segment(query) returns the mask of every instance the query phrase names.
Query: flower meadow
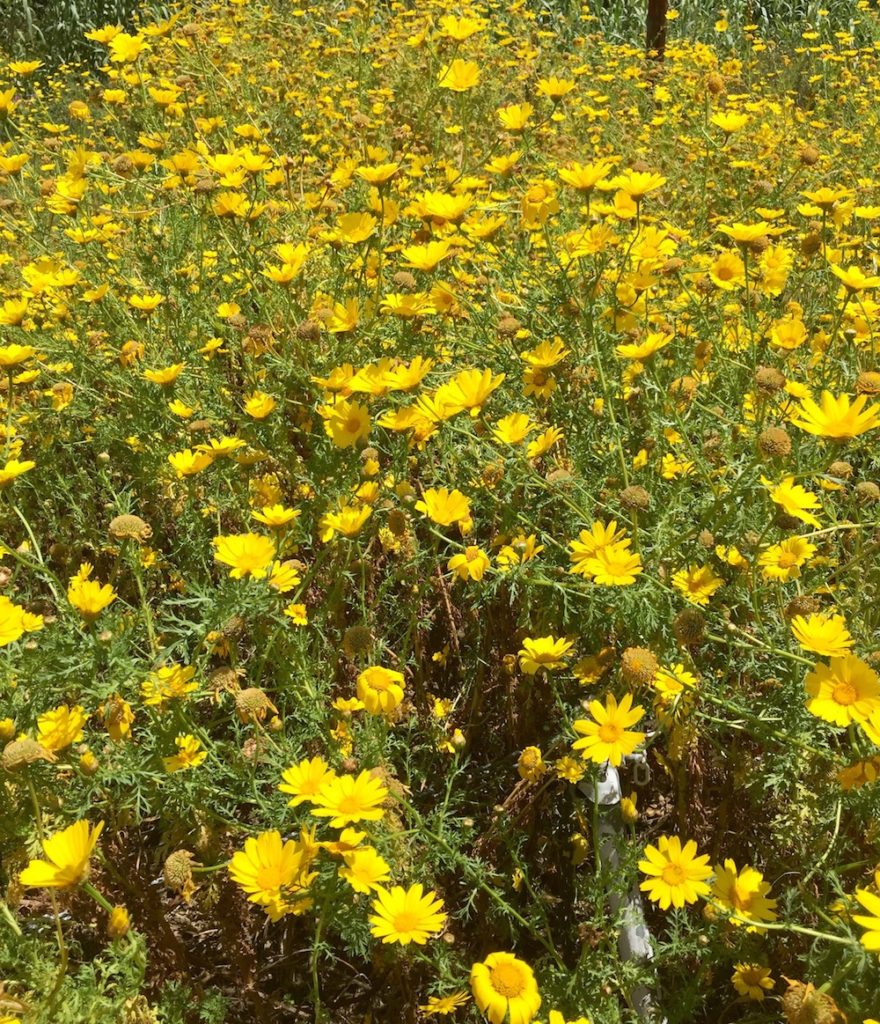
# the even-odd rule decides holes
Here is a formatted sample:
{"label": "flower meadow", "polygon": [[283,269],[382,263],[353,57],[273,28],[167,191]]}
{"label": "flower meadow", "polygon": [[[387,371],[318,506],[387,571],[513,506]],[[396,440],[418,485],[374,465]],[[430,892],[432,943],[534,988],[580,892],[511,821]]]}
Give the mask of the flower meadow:
{"label": "flower meadow", "polygon": [[[880,1014],[880,187],[880,17],[867,3],[852,3],[849,29],[818,9],[791,46],[721,15],[702,42],[670,21],[665,60],[602,32],[586,5],[551,16],[520,1],[319,4],[221,0],[88,32],[99,66],[5,59],[0,70],[0,810],[0,1020],[3,1024],[488,1021],[495,1024],[875,1023]],[[626,953],[634,914],[649,941],[639,956]],[[596,799],[617,778],[622,799]]]}

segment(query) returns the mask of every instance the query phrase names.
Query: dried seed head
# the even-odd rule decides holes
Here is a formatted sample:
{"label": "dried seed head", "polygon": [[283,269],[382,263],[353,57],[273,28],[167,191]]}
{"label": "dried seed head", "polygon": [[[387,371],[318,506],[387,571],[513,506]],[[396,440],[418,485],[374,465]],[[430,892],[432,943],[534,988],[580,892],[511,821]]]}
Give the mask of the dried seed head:
{"label": "dried seed head", "polygon": [[842,480],[850,480],[854,469],[850,463],[841,460],[833,462],[828,468],[828,474]]}
{"label": "dried seed head", "polygon": [[413,274],[408,271],[399,271],[394,274],[392,279],[393,283],[399,290],[406,291],[413,291],[419,286]]}
{"label": "dried seed head", "polygon": [[768,427],[760,434],[758,440],[758,446],[761,453],[765,458],[785,458],[791,453],[791,439],[788,433],[781,427]]}
{"label": "dried seed head", "polygon": [[856,392],[859,394],[866,394],[870,396],[875,396],[880,395],[880,372],[872,371],[866,371],[859,374],[855,383]]}
{"label": "dried seed head", "polygon": [[302,322],[296,327],[296,335],[301,340],[309,342],[317,342],[320,338],[320,325],[315,321],[309,319]]}
{"label": "dried seed head", "polygon": [[367,655],[372,648],[373,640],[371,630],[366,625],[356,625],[347,628],[343,636],[343,649],[348,659],[353,659],[360,655]]}
{"label": "dried seed head", "polygon": [[195,888],[193,883],[192,864],[195,855],[187,850],[182,849],[174,852],[166,858],[163,868],[163,880],[166,887],[184,897],[185,902],[188,902]]}
{"label": "dried seed head", "polygon": [[846,1019],[831,996],[815,989],[811,982],[806,984],[786,978],[789,987],[782,998],[782,1009],[787,1024],[846,1024]]}
{"label": "dried seed head", "polygon": [[648,492],[644,487],[637,485],[627,487],[621,491],[619,496],[622,506],[629,510],[647,510],[650,504],[650,496]]}
{"label": "dried seed head", "polygon": [[880,500],[880,487],[872,481],[862,481],[856,485],[855,490],[856,499],[861,504],[872,504]]}
{"label": "dried seed head", "polygon": [[650,685],[659,666],[656,656],[649,649],[637,647],[630,647],[624,651],[621,660],[621,676],[626,682],[636,685]]}
{"label": "dried seed head", "polygon": [[789,620],[797,616],[806,616],[818,612],[820,607],[820,603],[815,597],[808,595],[798,595],[789,601],[784,610],[784,617]]}
{"label": "dried seed head", "polygon": [[239,691],[235,695],[235,701],[236,713],[242,723],[263,721],[269,711],[277,712],[277,709],[263,690],[255,687],[250,687]]}
{"label": "dried seed head", "polygon": [[784,376],[778,369],[771,367],[759,366],[755,373],[755,383],[758,391],[766,395],[771,395],[785,386],[786,380]]}
{"label": "dried seed head", "polygon": [[723,77],[718,72],[710,72],[707,76],[705,82],[706,91],[713,95],[720,95],[725,92],[725,85]]}
{"label": "dried seed head", "polygon": [[53,762],[57,760],[56,755],[31,738],[22,738],[6,745],[0,757],[0,767],[7,771],[13,771],[39,761]]}
{"label": "dried seed head", "polygon": [[698,643],[702,640],[705,624],[705,618],[701,612],[696,609],[684,609],[674,618],[672,626],[674,635],[680,643],[689,645]]}
{"label": "dried seed head", "polygon": [[149,524],[135,514],[123,514],[112,519],[108,527],[111,537],[118,540],[133,539],[139,544],[151,539],[153,531]]}

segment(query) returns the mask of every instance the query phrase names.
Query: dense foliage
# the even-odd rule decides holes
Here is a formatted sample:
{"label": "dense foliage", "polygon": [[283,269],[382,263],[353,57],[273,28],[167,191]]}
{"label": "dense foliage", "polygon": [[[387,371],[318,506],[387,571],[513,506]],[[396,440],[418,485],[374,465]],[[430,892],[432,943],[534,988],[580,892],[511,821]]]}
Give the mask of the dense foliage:
{"label": "dense foliage", "polygon": [[[0,1022],[318,1021],[633,1022],[645,989],[667,1022],[871,1022],[880,1015],[880,675],[879,303],[878,22],[867,3],[809,9],[793,43],[733,14],[672,18],[665,62],[654,61],[584,7],[562,20],[523,3],[349,5],[329,20],[322,5],[227,0],[122,29],[116,12],[86,36],[107,62],[94,72],[14,58],[0,71],[0,442],[0,793]],[[654,958],[625,959],[618,944],[627,899],[644,907]],[[592,795],[617,769],[625,798],[600,809]]]}

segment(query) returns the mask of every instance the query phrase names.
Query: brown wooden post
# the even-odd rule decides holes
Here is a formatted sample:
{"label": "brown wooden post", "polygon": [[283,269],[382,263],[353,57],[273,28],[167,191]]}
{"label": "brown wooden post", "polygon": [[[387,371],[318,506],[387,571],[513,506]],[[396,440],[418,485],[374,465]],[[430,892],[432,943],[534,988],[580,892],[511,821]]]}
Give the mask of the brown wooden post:
{"label": "brown wooden post", "polygon": [[665,51],[667,36],[667,22],[668,0],[648,0],[646,23],[646,48],[648,52],[655,51],[657,60],[663,60]]}

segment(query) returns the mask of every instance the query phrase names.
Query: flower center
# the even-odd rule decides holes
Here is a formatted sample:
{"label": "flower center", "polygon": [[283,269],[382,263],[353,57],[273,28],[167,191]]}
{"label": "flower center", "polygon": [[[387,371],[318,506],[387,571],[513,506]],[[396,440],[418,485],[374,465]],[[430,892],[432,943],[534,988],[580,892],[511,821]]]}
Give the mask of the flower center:
{"label": "flower center", "polygon": [[498,994],[510,999],[520,996],[525,988],[525,979],[521,971],[515,964],[501,963],[490,969],[490,979],[493,987]]}
{"label": "flower center", "polygon": [[355,794],[346,794],[339,802],[337,806],[338,811],[342,813],[357,813],[362,809],[360,801]]}
{"label": "flower center", "polygon": [[361,422],[358,416],[352,415],[346,420],[345,425],[346,431],[352,434],[356,434],[360,432],[361,426]]}
{"label": "flower center", "polygon": [[392,923],[395,931],[402,934],[411,933],[415,931],[419,922],[417,915],[410,911],[402,911],[394,916]]}
{"label": "flower center", "polygon": [[789,568],[795,565],[797,560],[795,555],[789,552],[784,552],[779,558],[778,563],[781,568]]}
{"label": "flower center", "polygon": [[671,886],[678,886],[682,884],[686,881],[686,873],[680,864],[674,863],[669,863],[664,868],[661,876],[664,882]]}
{"label": "flower center", "polygon": [[840,682],[835,686],[832,696],[833,700],[840,705],[848,706],[856,702],[858,698],[858,694],[854,686],[848,682]]}
{"label": "flower center", "polygon": [[615,744],[620,740],[623,734],[623,730],[617,723],[611,722],[606,722],[599,727],[598,732],[598,736],[601,741],[607,744]]}

